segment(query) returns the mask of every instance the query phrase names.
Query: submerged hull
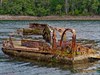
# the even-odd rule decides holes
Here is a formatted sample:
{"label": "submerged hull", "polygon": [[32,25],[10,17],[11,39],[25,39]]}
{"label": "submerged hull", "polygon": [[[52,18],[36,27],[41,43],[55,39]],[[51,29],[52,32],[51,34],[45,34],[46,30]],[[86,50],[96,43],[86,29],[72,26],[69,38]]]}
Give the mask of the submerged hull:
{"label": "submerged hull", "polygon": [[[100,59],[100,53],[98,53],[94,50],[89,47],[84,46],[83,44],[77,43],[76,42],[76,33],[74,29],[66,28],[61,28],[57,27],[57,28],[46,25],[37,24],[33,24],[28,28],[32,28],[31,29],[25,30],[26,29],[17,30],[17,32],[19,35],[22,30],[23,36],[20,37],[22,37],[20,41],[14,40],[13,41],[12,36],[9,36],[9,39],[8,39],[4,41],[3,40],[3,44],[2,51],[6,54],[10,56],[13,56],[21,58],[25,58],[33,60],[37,60],[49,62],[54,62],[68,64],[75,64],[80,63],[80,64],[89,62],[91,57],[95,58]],[[72,34],[72,39],[71,41],[67,41],[66,39],[66,35],[64,35],[68,32],[71,32]],[[38,34],[42,35],[42,37],[38,36],[38,38],[36,35],[28,37],[27,37],[23,35],[28,35],[29,34]],[[58,32],[61,38],[59,40],[57,37],[57,32]],[[24,33],[25,31],[25,34]]]}
{"label": "submerged hull", "polygon": [[23,51],[19,50],[16,50],[4,48],[2,48],[2,51],[6,54],[13,57],[23,58],[32,60],[36,60],[50,62],[54,62],[59,63],[72,65],[73,64],[82,64],[87,63],[91,60],[87,58],[89,57],[85,57],[81,59],[80,58],[70,59],[69,59],[65,57],[58,57],[52,54],[47,53],[46,55],[46,53],[32,52],[25,51],[21,50]]}
{"label": "submerged hull", "polygon": [[[33,52],[21,51],[9,49],[2,48],[2,51],[6,54],[12,57],[25,58],[25,59],[36,60],[50,62],[54,62],[61,63],[72,64],[73,62],[74,61],[64,59],[63,57],[63,59],[61,58],[57,59],[59,58],[55,58],[57,57],[53,55],[48,53],[47,54],[45,53]],[[63,60],[63,61],[62,62],[62,60]]]}
{"label": "submerged hull", "polygon": [[53,57],[51,56],[53,55],[48,54],[48,55],[38,53],[32,52],[21,51],[9,49],[6,49],[2,48],[2,51],[6,54],[13,57],[25,58],[34,60],[38,59],[36,60],[46,60]]}

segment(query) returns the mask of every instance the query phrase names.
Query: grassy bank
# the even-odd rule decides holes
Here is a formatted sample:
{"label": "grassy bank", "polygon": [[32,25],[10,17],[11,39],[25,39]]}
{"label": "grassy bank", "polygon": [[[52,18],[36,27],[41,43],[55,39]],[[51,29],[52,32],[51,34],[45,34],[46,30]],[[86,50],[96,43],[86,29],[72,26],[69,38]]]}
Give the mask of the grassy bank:
{"label": "grassy bank", "polygon": [[32,16],[13,16],[1,15],[0,18],[0,20],[100,20],[100,16],[44,16],[40,17]]}

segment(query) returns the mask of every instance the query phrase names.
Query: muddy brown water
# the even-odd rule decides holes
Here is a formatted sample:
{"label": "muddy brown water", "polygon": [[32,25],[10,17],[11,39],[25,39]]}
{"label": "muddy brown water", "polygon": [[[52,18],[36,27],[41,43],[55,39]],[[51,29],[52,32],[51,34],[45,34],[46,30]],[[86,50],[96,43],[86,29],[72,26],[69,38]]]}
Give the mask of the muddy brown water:
{"label": "muddy brown water", "polygon": [[[1,48],[0,51],[0,75],[100,75],[100,61],[97,61],[93,63],[78,64],[73,66],[71,64],[70,66],[66,64],[67,65],[59,64],[50,63],[35,61],[29,61],[24,59],[12,58],[4,54],[1,50]],[[7,38],[8,38],[9,33],[15,31],[17,29],[25,27],[28,27],[28,24],[33,22],[38,23],[45,23],[51,25],[51,26],[60,27],[72,28],[76,29],[77,35],[77,42],[81,42],[85,44],[92,44],[93,47],[100,51],[100,21],[0,21],[0,48],[2,47],[2,40],[6,39]],[[68,40],[71,36],[69,32],[68,34]]]}

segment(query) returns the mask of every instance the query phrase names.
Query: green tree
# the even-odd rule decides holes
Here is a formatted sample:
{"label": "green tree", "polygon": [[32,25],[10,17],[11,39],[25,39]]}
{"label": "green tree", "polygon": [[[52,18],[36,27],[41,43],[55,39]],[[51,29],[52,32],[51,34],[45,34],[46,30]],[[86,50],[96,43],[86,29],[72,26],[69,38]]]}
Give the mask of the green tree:
{"label": "green tree", "polygon": [[91,5],[92,9],[92,11],[95,15],[96,14],[98,13],[98,9],[100,4],[98,0],[93,0],[93,4]]}
{"label": "green tree", "polygon": [[60,4],[56,6],[56,14],[61,15],[62,4],[61,6]]}
{"label": "green tree", "polygon": [[27,15],[36,16],[40,16],[55,15],[61,15],[65,14],[70,15],[100,15],[100,0],[0,0],[0,5],[1,3],[0,10],[0,14],[7,15]]}

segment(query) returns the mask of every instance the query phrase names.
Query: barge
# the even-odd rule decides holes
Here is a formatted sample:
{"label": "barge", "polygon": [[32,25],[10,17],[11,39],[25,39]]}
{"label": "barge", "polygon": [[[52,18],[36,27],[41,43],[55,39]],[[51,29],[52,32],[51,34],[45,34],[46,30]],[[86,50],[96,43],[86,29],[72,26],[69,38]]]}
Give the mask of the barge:
{"label": "barge", "polygon": [[[38,60],[48,62],[54,62],[67,64],[71,64],[84,63],[89,62],[89,61],[91,57],[93,61],[93,58],[97,58],[95,59],[100,60],[100,52],[98,52],[95,50],[89,47],[85,46],[81,43],[76,43],[76,33],[75,29],[67,28],[53,27],[46,24],[42,24],[32,23],[29,26],[29,28],[18,29],[17,32],[18,35],[21,34],[21,39],[19,40],[14,40],[16,39],[12,36],[14,35],[10,35],[8,39],[3,41],[2,51],[6,54],[13,57],[24,58],[34,60]],[[72,40],[65,39],[67,38],[66,34],[67,32],[71,32],[72,34]],[[59,34],[59,38],[58,36]]]}

